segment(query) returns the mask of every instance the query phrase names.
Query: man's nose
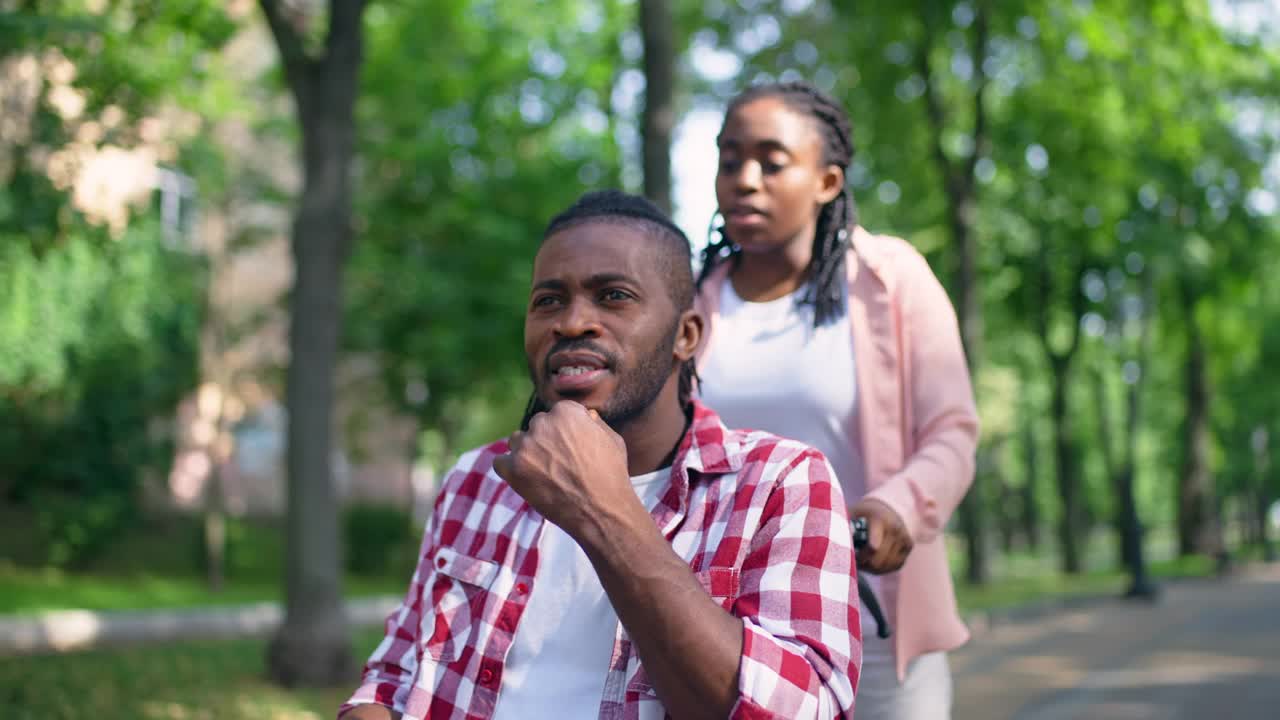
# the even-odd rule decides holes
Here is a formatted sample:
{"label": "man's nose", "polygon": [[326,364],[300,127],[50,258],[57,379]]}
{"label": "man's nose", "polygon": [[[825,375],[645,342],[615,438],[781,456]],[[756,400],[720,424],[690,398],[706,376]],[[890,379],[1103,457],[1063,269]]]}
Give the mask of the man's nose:
{"label": "man's nose", "polygon": [[557,335],[565,337],[577,337],[584,336],[597,337],[600,333],[599,317],[594,304],[585,299],[579,298],[571,301],[559,315],[554,329]]}

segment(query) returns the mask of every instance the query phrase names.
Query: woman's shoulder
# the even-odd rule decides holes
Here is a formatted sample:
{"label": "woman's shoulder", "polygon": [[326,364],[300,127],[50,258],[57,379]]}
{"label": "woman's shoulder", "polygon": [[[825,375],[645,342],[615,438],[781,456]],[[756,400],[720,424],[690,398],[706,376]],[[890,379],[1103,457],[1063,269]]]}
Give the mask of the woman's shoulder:
{"label": "woman's shoulder", "polygon": [[924,277],[937,279],[922,253],[905,239],[893,235],[872,233],[858,225],[854,231],[852,250],[860,263],[882,279],[884,283],[892,289],[904,286],[911,287],[913,281]]}

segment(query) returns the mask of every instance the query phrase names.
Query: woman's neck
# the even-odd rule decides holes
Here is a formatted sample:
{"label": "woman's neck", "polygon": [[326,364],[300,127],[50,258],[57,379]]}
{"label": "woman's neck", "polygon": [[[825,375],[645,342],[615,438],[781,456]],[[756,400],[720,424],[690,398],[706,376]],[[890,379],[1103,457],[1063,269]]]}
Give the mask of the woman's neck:
{"label": "woman's neck", "polygon": [[809,228],[791,241],[771,250],[740,253],[729,275],[734,291],[743,299],[749,302],[766,302],[786,296],[796,291],[807,281],[812,257],[812,246],[813,228]]}

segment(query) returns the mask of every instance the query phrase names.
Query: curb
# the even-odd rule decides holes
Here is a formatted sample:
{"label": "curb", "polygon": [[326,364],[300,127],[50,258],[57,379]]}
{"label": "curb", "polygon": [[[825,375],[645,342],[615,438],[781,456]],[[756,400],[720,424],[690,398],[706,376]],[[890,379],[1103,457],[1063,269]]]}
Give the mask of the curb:
{"label": "curb", "polygon": [[[274,632],[283,621],[284,611],[280,604],[270,602],[222,608],[198,608],[182,610],[99,611],[77,610],[54,611],[32,616],[0,617],[0,656],[16,656],[77,651],[95,648],[165,642],[174,640],[260,637]],[[357,598],[346,603],[347,622],[356,627],[377,626],[399,605],[400,597]]]}

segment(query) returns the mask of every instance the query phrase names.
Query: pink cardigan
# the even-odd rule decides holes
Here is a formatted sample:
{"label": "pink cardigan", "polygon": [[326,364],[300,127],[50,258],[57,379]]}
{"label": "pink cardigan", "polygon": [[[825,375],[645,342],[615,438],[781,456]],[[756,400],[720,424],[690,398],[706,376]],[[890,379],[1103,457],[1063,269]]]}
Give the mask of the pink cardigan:
{"label": "pink cardigan", "polygon": [[[856,360],[857,418],[855,438],[866,469],[867,496],[883,501],[902,516],[915,545],[903,569],[884,578],[882,602],[894,627],[894,647],[899,678],[904,677],[907,664],[923,653],[956,648],[968,640],[969,633],[959,616],[942,533],[946,522],[972,484],[979,423],[954,308],[923,256],[901,238],[873,235],[856,226],[848,259],[849,311]],[[701,365],[717,322],[720,293],[730,268],[725,263],[706,279],[696,303],[708,324],[698,358]]]}

